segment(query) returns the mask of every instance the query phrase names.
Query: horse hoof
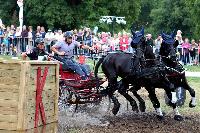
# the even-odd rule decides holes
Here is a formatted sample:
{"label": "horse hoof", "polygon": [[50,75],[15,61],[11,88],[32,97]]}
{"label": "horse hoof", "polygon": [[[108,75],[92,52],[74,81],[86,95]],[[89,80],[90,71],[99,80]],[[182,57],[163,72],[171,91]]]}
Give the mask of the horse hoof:
{"label": "horse hoof", "polygon": [[192,101],[190,101],[189,106],[191,108],[197,107],[195,106],[197,105],[193,105],[192,102]]}
{"label": "horse hoof", "polygon": [[163,116],[165,116],[167,114],[164,112],[162,112]]}
{"label": "horse hoof", "polygon": [[174,120],[179,121],[183,121],[183,117],[180,115],[175,115],[174,118]]}
{"label": "horse hoof", "polygon": [[161,121],[162,120],[164,120],[164,116],[158,115],[157,114],[157,118]]}
{"label": "horse hoof", "polygon": [[145,112],[146,108],[146,106],[141,104],[139,104],[139,107],[141,112]]}
{"label": "horse hoof", "polygon": [[116,105],[118,106],[114,106],[112,110],[112,113],[115,115],[118,113],[120,106],[121,105]]}
{"label": "horse hoof", "polygon": [[138,107],[136,106],[132,106],[132,109],[133,111],[138,113],[139,111]]}
{"label": "horse hoof", "polygon": [[130,106],[131,104],[132,108],[133,111],[138,113],[139,111],[137,104],[131,103]]}
{"label": "horse hoof", "polygon": [[170,100],[168,104],[166,104],[170,107],[173,107],[174,104],[173,104]]}

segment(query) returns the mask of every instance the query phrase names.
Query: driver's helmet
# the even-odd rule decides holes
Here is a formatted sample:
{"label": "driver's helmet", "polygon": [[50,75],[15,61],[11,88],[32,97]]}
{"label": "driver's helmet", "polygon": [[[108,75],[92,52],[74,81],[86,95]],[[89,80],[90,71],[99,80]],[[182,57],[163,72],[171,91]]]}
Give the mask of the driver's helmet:
{"label": "driver's helmet", "polygon": [[42,38],[37,38],[35,41],[36,47],[37,45],[42,43],[43,44],[44,43],[44,39]]}
{"label": "driver's helmet", "polygon": [[67,31],[66,33],[65,31],[64,37],[68,38],[72,38],[73,34],[71,31]]}

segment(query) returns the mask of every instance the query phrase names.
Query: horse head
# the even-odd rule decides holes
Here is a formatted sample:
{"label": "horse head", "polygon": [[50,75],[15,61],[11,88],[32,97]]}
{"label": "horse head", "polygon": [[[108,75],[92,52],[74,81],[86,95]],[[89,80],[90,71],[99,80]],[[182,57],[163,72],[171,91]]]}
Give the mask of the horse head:
{"label": "horse head", "polygon": [[[144,54],[145,46],[146,48],[146,43],[144,35],[144,28],[142,27],[143,28],[139,31],[134,32],[133,28],[132,30],[131,28],[132,36],[131,47],[136,49],[136,54],[138,50],[142,51]],[[139,53],[141,53],[140,51]],[[141,56],[140,54],[139,56]]]}
{"label": "horse head", "polygon": [[160,56],[168,60],[170,60],[174,62],[175,61],[177,61],[176,48],[178,45],[178,41],[177,41],[174,39],[175,35],[175,31],[174,31],[169,35],[162,32],[161,36],[162,36],[163,39],[160,50],[160,53],[158,54],[162,55]]}

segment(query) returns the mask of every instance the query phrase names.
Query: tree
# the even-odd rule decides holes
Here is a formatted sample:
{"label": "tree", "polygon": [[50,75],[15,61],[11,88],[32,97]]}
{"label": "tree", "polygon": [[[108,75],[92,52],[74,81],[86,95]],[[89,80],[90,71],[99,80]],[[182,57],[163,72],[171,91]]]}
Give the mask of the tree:
{"label": "tree", "polygon": [[191,16],[194,28],[194,34],[193,34],[195,38],[200,39],[200,15],[199,17],[200,11],[200,1],[198,0],[189,0],[191,1],[186,1],[186,5],[188,5],[191,15],[190,13],[190,17]]}
{"label": "tree", "polygon": [[14,0],[9,0],[3,1],[4,0],[0,1],[0,19],[2,19],[3,23],[6,25],[14,24],[18,24],[18,19],[16,19],[16,12],[18,12],[19,8],[17,8],[17,2]]}
{"label": "tree", "polygon": [[192,20],[190,14],[189,8],[186,6],[185,1],[186,0],[161,0],[163,1],[159,1],[157,7],[153,7],[155,8],[152,10],[150,15],[152,19],[152,23],[151,26],[154,32],[154,33],[159,34],[161,31],[170,32],[175,29],[176,30],[180,29],[181,30],[182,30],[185,36],[191,36],[192,26]]}
{"label": "tree", "polygon": [[[106,24],[100,24],[99,22],[100,16],[107,15],[126,16],[127,26],[128,27],[136,20],[140,10],[140,0],[110,0],[109,2],[106,0],[24,0],[24,24],[33,26],[42,25],[49,28],[53,28],[53,27],[65,29],[65,30],[69,29],[78,28],[82,26],[89,26],[91,27],[98,26],[103,29],[109,28]],[[10,25],[12,20],[9,18],[16,17],[16,10],[18,13],[18,8],[15,0],[8,0],[0,3],[2,8],[0,8],[0,16],[6,23]],[[124,6],[118,6],[122,4]]]}

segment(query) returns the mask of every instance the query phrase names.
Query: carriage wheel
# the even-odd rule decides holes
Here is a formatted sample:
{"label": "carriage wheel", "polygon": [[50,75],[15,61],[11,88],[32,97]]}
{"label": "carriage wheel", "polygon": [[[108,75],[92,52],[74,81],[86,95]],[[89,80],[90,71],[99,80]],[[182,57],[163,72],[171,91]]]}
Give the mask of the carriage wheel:
{"label": "carriage wheel", "polygon": [[[184,105],[186,97],[186,90],[184,88],[180,87],[179,86],[176,90],[177,102],[177,106],[181,106],[180,107],[183,105]],[[166,94],[166,92],[164,96],[165,98],[165,102],[168,106],[170,101],[169,99]]]}
{"label": "carriage wheel", "polygon": [[[97,102],[91,103],[86,104],[87,112],[88,110],[90,114],[94,113],[94,115],[97,115],[97,113],[102,116],[109,115],[110,115],[111,111],[111,99],[107,96],[103,97],[101,97],[97,100],[95,101]],[[105,89],[104,87],[100,86],[101,89]]]}
{"label": "carriage wheel", "polygon": [[65,109],[69,107],[71,105],[68,101],[72,99],[74,93],[73,92],[71,87],[67,86],[64,84],[60,84],[59,89],[59,103],[58,101],[59,108],[60,110]]}

